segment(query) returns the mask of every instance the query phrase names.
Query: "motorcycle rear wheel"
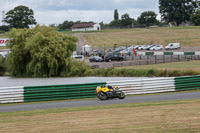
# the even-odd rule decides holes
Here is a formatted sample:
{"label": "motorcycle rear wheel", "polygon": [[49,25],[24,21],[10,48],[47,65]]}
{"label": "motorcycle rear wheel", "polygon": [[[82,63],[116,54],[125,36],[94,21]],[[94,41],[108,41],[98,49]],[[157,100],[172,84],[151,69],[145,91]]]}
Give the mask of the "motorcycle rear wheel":
{"label": "motorcycle rear wheel", "polygon": [[107,100],[108,98],[109,97],[105,94],[107,93],[101,92],[100,91],[97,95],[97,97],[101,100]]}
{"label": "motorcycle rear wheel", "polygon": [[118,98],[120,99],[124,99],[125,97],[125,93],[121,91],[119,92],[121,93],[117,93]]}

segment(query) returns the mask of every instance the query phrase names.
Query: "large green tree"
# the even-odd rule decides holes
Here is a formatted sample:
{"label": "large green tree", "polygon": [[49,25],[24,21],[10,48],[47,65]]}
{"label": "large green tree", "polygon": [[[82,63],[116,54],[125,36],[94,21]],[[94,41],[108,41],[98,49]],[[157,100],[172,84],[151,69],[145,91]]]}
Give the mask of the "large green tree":
{"label": "large green tree", "polygon": [[178,26],[184,22],[190,21],[191,15],[192,14],[196,11],[197,8],[199,8],[199,0],[159,0],[159,8],[161,16],[163,20],[169,23],[170,22],[175,22]]}
{"label": "large green tree", "polygon": [[114,20],[119,20],[119,16],[118,11],[119,10],[115,9],[114,14]]}
{"label": "large green tree", "polygon": [[197,10],[196,13],[191,16],[191,21],[194,25],[199,26],[200,26],[200,10]]}
{"label": "large green tree", "polygon": [[14,9],[7,12],[6,15],[5,19],[3,21],[9,24],[11,26],[9,27],[16,28],[29,28],[29,24],[30,25],[36,24],[36,20],[34,18],[34,14],[33,10],[28,8],[29,7],[23,6],[18,6],[14,8]]}
{"label": "large green tree", "polygon": [[142,13],[141,14],[138,18],[138,20],[137,20],[140,25],[145,25],[143,26],[149,27],[149,26],[158,24],[158,20],[156,19],[157,15],[158,14],[154,14],[156,13],[152,11],[146,11]]}
{"label": "large green tree", "polygon": [[121,23],[122,27],[127,27],[125,28],[130,27],[131,27],[133,22],[134,24],[135,22],[136,21],[128,16],[130,15],[126,13],[122,15],[121,18]]}
{"label": "large green tree", "polygon": [[8,34],[10,39],[9,43],[9,47],[12,51],[9,55],[6,61],[6,63],[8,67],[9,72],[14,76],[33,76],[37,77],[48,76],[66,76],[71,71],[72,63],[71,55],[73,50],[75,50],[75,44],[78,40],[74,36],[68,35],[63,34],[56,31],[51,27],[41,26],[37,25],[35,28],[31,29],[12,29]]}

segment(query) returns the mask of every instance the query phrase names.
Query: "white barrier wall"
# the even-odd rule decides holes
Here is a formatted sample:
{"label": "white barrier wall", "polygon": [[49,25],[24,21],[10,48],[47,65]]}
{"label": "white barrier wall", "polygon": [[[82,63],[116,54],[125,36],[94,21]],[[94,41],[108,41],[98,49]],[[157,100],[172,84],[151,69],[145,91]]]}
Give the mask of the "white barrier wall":
{"label": "white barrier wall", "polygon": [[195,51],[195,55],[200,55],[200,51],[196,52]]}
{"label": "white barrier wall", "polygon": [[24,86],[20,86],[16,87],[6,87],[0,88],[0,103],[11,103],[20,102],[24,102]]}
{"label": "white barrier wall", "polygon": [[139,94],[144,94],[153,93],[164,92],[175,91],[175,84],[174,77],[170,77],[168,78],[158,78],[134,80],[116,81],[111,81],[107,82],[107,84],[112,86],[116,86],[120,87],[120,88],[126,95]]}

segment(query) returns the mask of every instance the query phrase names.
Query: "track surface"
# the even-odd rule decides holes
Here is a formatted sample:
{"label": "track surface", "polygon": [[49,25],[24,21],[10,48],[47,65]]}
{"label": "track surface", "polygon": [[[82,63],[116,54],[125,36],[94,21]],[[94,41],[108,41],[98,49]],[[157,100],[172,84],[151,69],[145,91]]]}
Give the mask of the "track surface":
{"label": "track surface", "polygon": [[122,100],[118,99],[111,99],[104,101],[102,101],[98,99],[83,100],[73,101],[55,102],[43,103],[28,104],[12,105],[4,105],[0,106],[0,112],[4,112],[23,111],[33,110],[48,109],[62,108],[71,107],[80,107],[87,106],[106,105],[118,104],[135,103],[147,102],[162,101],[178,100],[191,99],[200,99],[200,92],[186,92],[184,93],[176,93],[166,94],[150,95],[140,96],[126,97],[126,98]]}

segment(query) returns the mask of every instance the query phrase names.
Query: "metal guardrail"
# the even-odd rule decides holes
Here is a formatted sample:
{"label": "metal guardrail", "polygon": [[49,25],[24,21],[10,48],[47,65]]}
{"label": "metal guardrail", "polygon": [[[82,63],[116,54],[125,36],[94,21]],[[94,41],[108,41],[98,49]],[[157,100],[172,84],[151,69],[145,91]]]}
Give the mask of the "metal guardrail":
{"label": "metal guardrail", "polygon": [[95,91],[97,86],[106,85],[106,84],[114,86],[118,86],[126,95],[139,94],[157,93],[162,92],[179,91],[184,90],[199,89],[200,87],[200,75],[196,75],[198,76],[189,76],[177,77],[155,78],[133,80],[111,81],[105,82],[90,83],[84,84],[77,84],[59,85],[37,86],[30,86],[6,87],[0,88],[0,103],[26,102],[36,101],[57,100],[73,99],[74,98],[78,99],[81,98],[85,98],[96,97]]}
{"label": "metal guardrail", "polygon": [[192,76],[178,77],[175,78],[175,86],[177,91],[186,90],[196,89],[200,89],[200,75],[196,75],[198,76]]}
{"label": "metal guardrail", "polygon": [[[167,55],[157,55],[139,56],[125,56],[125,61],[119,62],[102,62],[88,63],[93,69],[100,68],[104,68],[121,67],[129,66],[142,65],[158,64],[165,63],[174,62],[178,62],[192,60],[200,60],[200,55],[170,55],[170,53]],[[188,54],[190,54],[189,52]]]}
{"label": "metal guardrail", "polygon": [[24,89],[24,102],[38,101],[55,100],[59,100],[72,99],[77,98],[77,99],[81,98],[85,98],[96,97],[95,91],[97,86],[103,85],[107,84],[104,82],[100,82],[98,83],[77,84],[59,85],[37,86],[25,86]]}
{"label": "metal guardrail", "polygon": [[200,89],[200,75],[196,75],[198,76],[189,76],[177,77],[157,78],[143,79],[135,80],[117,81],[111,81],[106,83],[113,86],[118,86],[120,87],[122,91],[124,91],[126,95],[139,94],[145,94],[152,93],[165,92],[176,91],[187,90],[196,89]]}
{"label": "metal guardrail", "polygon": [[163,92],[176,91],[175,88],[174,81],[174,77],[169,77],[171,78],[157,78],[143,79],[135,80],[117,81],[111,81],[106,83],[113,86],[119,86],[122,91],[127,95],[138,94],[143,94],[154,93]]}
{"label": "metal guardrail", "polygon": [[18,86],[14,87],[6,87],[0,88],[0,103],[9,103],[20,102],[24,102],[24,86]]}

